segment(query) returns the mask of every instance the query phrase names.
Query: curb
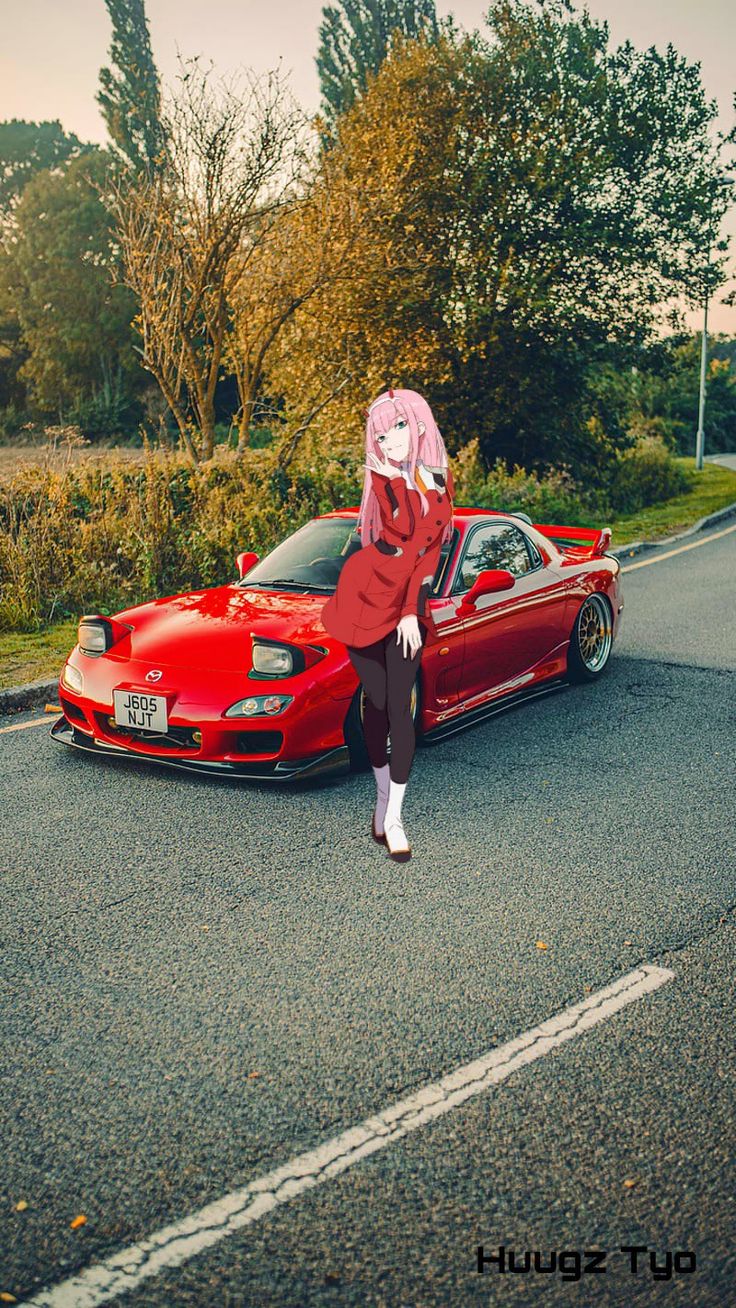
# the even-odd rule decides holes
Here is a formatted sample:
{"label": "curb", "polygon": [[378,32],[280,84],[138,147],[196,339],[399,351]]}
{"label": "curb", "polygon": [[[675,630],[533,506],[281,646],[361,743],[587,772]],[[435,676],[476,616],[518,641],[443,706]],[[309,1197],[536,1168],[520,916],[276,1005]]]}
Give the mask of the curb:
{"label": "curb", "polygon": [[[58,694],[58,676],[50,680],[40,679],[28,684],[0,690],[0,714],[34,707],[38,704],[45,703],[50,694]],[[638,541],[613,549],[609,549],[606,553],[622,560],[649,549],[668,545],[698,532],[724,519],[736,515],[736,502],[735,502],[701,519],[681,533],[654,541]]]}
{"label": "curb", "polygon": [[652,541],[637,541],[612,549],[607,550],[606,553],[622,560],[646,550],[669,545],[701,531],[729,517],[736,515],[736,501],[715,512],[702,518],[688,528],[678,534]]}
{"label": "curb", "polygon": [[0,714],[31,708],[37,705],[46,703],[50,695],[58,696],[58,676],[51,680],[47,679],[40,679],[28,684],[0,690]]}

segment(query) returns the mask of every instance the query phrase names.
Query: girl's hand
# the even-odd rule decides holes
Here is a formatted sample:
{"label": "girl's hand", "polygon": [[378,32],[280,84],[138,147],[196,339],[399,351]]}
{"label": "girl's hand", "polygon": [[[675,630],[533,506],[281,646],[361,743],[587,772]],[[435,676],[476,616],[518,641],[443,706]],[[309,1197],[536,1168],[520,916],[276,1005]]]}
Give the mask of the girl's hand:
{"label": "girl's hand", "polygon": [[375,453],[369,452],[365,457],[370,461],[363,464],[367,469],[393,479],[402,476],[401,469],[389,462],[388,456],[384,459],[378,457]]}
{"label": "girl's hand", "polygon": [[397,644],[403,640],[403,653],[405,657],[414,657],[416,653],[422,646],[422,640],[417,615],[409,614],[401,618],[397,628]]}

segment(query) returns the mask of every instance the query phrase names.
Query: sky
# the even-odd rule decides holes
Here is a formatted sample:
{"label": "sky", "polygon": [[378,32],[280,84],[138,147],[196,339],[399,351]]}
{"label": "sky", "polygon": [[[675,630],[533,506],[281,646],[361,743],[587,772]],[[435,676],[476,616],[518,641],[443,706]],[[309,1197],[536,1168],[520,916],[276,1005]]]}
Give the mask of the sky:
{"label": "sky", "polygon": [[[84,140],[105,144],[105,126],[95,99],[100,67],[108,63],[111,24],[102,0],[1,0],[0,89],[0,119],[60,120],[63,128]],[[315,61],[323,2],[316,0],[147,0],[146,8],[155,60],[164,83],[173,86],[181,58],[198,55],[226,78],[249,66],[259,73],[279,66],[297,100],[309,113],[318,111],[320,96]],[[629,40],[640,50],[654,46],[663,53],[669,42],[691,62],[699,62],[706,94],[716,101],[720,112],[712,130],[728,131],[734,122],[736,81],[736,4],[729,0],[619,0],[575,0],[578,11],[585,7],[594,19],[607,21],[611,48]],[[438,15],[453,14],[459,27],[484,29],[485,0],[437,0]],[[709,330],[736,334],[736,310],[717,302],[736,282],[733,277],[709,306]],[[720,232],[733,238],[728,267],[736,273],[736,183],[733,203]],[[694,329],[702,327],[702,310],[688,313],[687,324]]]}

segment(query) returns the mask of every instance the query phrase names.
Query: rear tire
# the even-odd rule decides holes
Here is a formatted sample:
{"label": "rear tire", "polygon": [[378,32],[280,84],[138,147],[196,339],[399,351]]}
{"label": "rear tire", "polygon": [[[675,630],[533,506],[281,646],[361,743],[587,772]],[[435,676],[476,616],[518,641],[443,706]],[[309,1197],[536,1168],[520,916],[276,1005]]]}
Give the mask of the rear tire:
{"label": "rear tire", "polygon": [[595,680],[601,676],[608,665],[612,648],[612,610],[606,597],[596,591],[585,599],[579,611],[571,634],[567,658],[567,673],[569,681],[578,683]]}
{"label": "rear tire", "polygon": [[[366,746],[363,725],[363,715],[365,700],[365,692],[360,684],[351,702],[344,724],[344,734],[350,757],[350,770],[354,772],[367,771],[371,765]],[[410,705],[418,746],[421,742],[421,738],[419,725],[421,713],[421,697],[419,673],[418,672],[411,692]],[[390,759],[390,734],[388,744],[388,756]]]}

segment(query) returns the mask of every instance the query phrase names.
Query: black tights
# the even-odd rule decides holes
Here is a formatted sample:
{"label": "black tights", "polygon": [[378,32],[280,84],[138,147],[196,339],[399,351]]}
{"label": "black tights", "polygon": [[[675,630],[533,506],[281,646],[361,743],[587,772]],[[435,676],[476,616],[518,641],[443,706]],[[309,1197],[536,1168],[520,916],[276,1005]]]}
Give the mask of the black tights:
{"label": "black tights", "polygon": [[397,628],[372,644],[358,648],[347,645],[348,654],[365,690],[365,704],[363,726],[367,750],[371,765],[379,769],[387,763],[387,736],[391,735],[390,779],[399,783],[407,783],[415,749],[415,730],[410,710],[411,689],[420,664],[426,629],[419,623],[422,644],[413,657],[403,655],[403,642],[397,642]]}

